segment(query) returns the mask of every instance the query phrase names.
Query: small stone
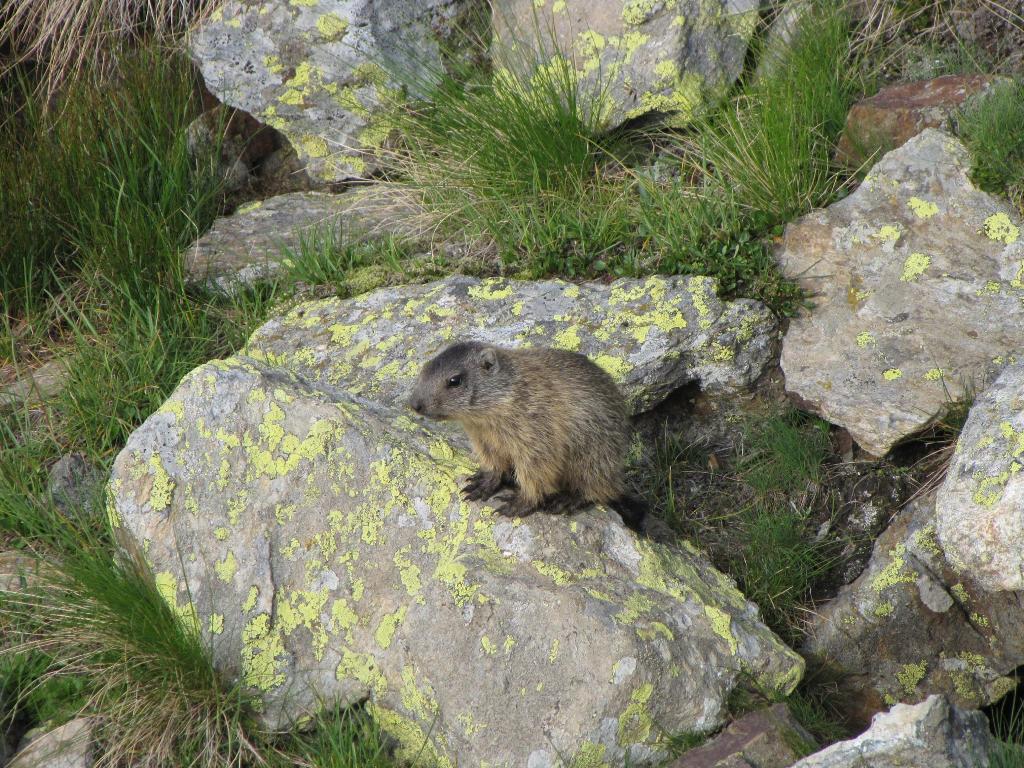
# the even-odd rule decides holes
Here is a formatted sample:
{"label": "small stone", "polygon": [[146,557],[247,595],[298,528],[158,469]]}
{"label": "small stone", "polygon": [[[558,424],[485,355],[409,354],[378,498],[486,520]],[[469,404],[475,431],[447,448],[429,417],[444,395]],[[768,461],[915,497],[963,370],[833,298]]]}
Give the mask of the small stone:
{"label": "small stone", "polygon": [[858,102],[851,107],[837,150],[838,158],[850,165],[857,165],[899,147],[926,128],[947,128],[951,117],[971,99],[988,94],[994,85],[1005,78],[983,75],[948,75],[931,79],[888,86],[874,95]]}
{"label": "small stone", "polygon": [[802,756],[811,752],[817,747],[814,738],[794,718],[786,705],[779,703],[765,709],[749,713],[730,723],[724,731],[706,744],[688,751],[668,768],[788,768]]}
{"label": "small stone", "polygon": [[72,453],[61,457],[51,468],[49,474],[49,492],[55,504],[64,515],[73,517],[82,514],[89,516],[93,513],[92,504],[96,498],[98,486],[103,481],[103,473],[81,453]]}
{"label": "small stone", "polygon": [[77,718],[56,728],[26,738],[13,758],[6,768],[90,768],[94,763],[93,726],[89,718]]}

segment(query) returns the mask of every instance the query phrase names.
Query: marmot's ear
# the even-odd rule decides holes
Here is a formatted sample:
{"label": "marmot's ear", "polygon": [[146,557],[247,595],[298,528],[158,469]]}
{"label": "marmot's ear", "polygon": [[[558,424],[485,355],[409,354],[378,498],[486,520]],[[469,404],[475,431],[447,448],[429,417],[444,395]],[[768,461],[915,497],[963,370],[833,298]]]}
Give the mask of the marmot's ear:
{"label": "marmot's ear", "polygon": [[488,347],[481,350],[479,354],[479,362],[481,367],[486,371],[490,371],[497,368],[498,362],[496,351],[492,348]]}

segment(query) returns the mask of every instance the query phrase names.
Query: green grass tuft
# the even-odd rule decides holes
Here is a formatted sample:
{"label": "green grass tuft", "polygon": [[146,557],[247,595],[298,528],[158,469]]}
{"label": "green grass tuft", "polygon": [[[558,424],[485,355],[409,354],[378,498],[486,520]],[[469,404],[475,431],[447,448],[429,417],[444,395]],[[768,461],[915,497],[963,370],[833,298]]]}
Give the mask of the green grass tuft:
{"label": "green grass tuft", "polygon": [[998,82],[988,95],[974,100],[972,106],[958,116],[958,126],[961,137],[971,153],[972,162],[971,179],[982,189],[993,193],[1007,195],[1023,213],[1024,211],[1024,132],[1019,127],[1024,124],[1024,82]]}

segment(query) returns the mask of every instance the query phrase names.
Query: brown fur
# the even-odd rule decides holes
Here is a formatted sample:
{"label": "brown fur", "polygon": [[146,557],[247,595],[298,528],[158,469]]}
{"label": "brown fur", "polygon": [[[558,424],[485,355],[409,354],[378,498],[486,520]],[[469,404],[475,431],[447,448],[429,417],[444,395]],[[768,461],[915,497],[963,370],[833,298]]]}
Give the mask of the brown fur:
{"label": "brown fur", "polygon": [[624,398],[609,375],[583,355],[551,348],[510,349],[471,342],[452,345],[424,366],[409,405],[425,416],[459,421],[469,437],[482,469],[464,487],[467,498],[486,499],[498,491],[503,481],[513,477],[519,488],[515,501],[500,510],[504,514],[525,516],[556,496],[566,495],[580,501],[611,504],[623,498],[625,489],[624,460],[628,447],[628,412]]}

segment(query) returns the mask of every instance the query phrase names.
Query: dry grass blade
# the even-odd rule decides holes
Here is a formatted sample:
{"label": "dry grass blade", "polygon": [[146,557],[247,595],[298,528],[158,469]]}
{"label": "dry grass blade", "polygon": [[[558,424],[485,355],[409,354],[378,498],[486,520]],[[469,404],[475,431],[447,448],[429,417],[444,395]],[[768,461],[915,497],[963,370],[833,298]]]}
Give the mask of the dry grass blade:
{"label": "dry grass blade", "polygon": [[0,76],[16,66],[30,62],[38,68],[40,94],[49,102],[61,85],[80,76],[84,71],[115,72],[118,54],[145,40],[162,40],[177,37],[211,12],[220,0],[13,0],[0,7],[0,39],[11,52],[10,59],[0,63]]}

